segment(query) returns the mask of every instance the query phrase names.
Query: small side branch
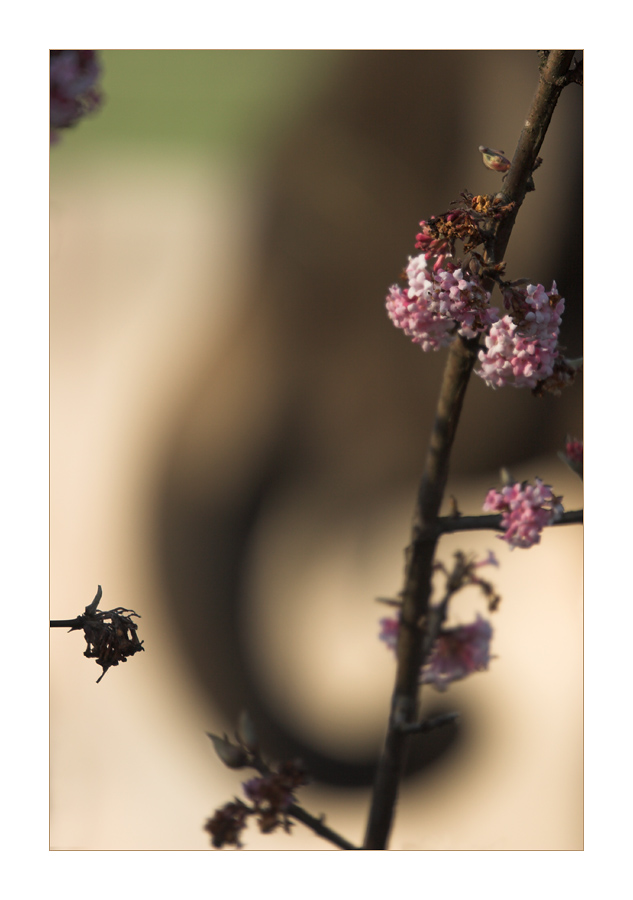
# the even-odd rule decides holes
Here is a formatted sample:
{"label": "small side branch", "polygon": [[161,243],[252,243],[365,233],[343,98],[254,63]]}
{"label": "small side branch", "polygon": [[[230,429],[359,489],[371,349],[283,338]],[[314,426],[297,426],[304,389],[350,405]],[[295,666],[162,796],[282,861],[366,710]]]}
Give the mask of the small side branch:
{"label": "small side branch", "polygon": [[[465,516],[450,516],[438,518],[436,527],[439,534],[457,533],[462,531],[487,530],[503,531],[501,524],[502,515]],[[547,527],[554,527],[562,525],[577,524],[583,524],[583,510],[573,510],[561,514],[560,518]]]}
{"label": "small side branch", "polygon": [[[293,802],[284,809],[284,813],[300,822],[312,830],[319,836],[329,841],[340,848],[346,850],[357,850],[361,849],[325,825],[324,816],[315,817],[298,804]],[[263,776],[274,776],[274,772],[263,760],[258,752],[251,755],[248,764]]]}
{"label": "small side branch", "polygon": [[427,733],[440,727],[444,727],[450,725],[455,724],[461,714],[458,712],[451,712],[428,719],[426,719],[418,723],[401,723],[398,729],[402,732],[409,735]]}
{"label": "small side branch", "polygon": [[74,619],[50,620],[50,628],[66,628],[70,630],[74,630],[83,629],[85,618],[82,614]]}
{"label": "small side branch", "polygon": [[288,815],[298,820],[312,830],[319,836],[329,841],[333,844],[344,850],[359,850],[360,848],[354,845],[325,825],[323,818],[318,818],[313,816],[300,806],[293,803],[288,806],[286,811]]}
{"label": "small side branch", "polygon": [[273,833],[279,826],[290,834],[291,818],[299,821],[319,836],[343,850],[356,850],[361,849],[326,825],[324,814],[316,818],[295,801],[294,792],[298,788],[310,782],[301,760],[288,761],[273,768],[262,759],[254,723],[245,710],[241,715],[235,743],[224,737],[208,733],[217,755],[228,768],[235,769],[251,768],[258,772],[261,778],[250,779],[242,785],[245,795],[253,805],[248,805],[238,798],[215,811],[214,816],[206,822],[205,829],[211,834],[213,846],[219,849],[230,844],[241,847],[240,835],[249,817],[256,816],[261,833]]}

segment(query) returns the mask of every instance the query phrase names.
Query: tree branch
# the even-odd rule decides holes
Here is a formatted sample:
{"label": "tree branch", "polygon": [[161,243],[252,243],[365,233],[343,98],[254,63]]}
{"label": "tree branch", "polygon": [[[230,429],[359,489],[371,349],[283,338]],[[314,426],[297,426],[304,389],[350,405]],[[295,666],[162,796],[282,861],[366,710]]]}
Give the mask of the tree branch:
{"label": "tree branch", "polygon": [[354,845],[325,825],[323,818],[318,818],[313,816],[302,807],[293,803],[288,806],[285,810],[286,814],[298,820],[315,832],[319,836],[329,841],[340,848],[346,850],[359,850],[360,848]]}
{"label": "tree branch", "polygon": [[[447,481],[450,455],[468,382],[476,360],[478,341],[458,337],[450,347],[434,423],[414,513],[411,542],[405,553],[405,574],[397,652],[398,664],[385,745],[377,770],[363,849],[381,850],[386,848],[391,828],[407,744],[406,726],[416,721],[419,671],[422,662],[423,624],[429,605],[433,561],[439,533],[437,517]],[[501,194],[505,203],[512,204],[511,210],[500,222],[485,248],[485,262],[490,265],[502,261],[519,209],[528,190],[533,188],[532,175],[541,145],[563,85],[558,82],[568,72],[575,51],[551,51],[540,70],[538,86],[516,149],[505,187]]]}
{"label": "tree branch", "polygon": [[[296,803],[292,803],[283,809],[285,815],[293,817],[312,830],[318,835],[344,850],[357,850],[361,849],[325,825],[324,816],[316,817],[307,812],[303,807]],[[273,770],[264,762],[259,753],[255,752],[251,754],[247,764],[264,776],[274,775]]]}

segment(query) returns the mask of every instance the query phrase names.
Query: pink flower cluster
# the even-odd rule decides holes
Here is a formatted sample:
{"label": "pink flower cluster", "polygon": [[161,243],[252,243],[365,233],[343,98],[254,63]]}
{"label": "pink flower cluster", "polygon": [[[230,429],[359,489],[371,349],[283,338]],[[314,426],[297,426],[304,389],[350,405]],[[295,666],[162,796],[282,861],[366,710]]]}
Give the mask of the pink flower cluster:
{"label": "pink flower cluster", "polygon": [[488,329],[498,318],[497,311],[490,306],[490,295],[475,276],[465,274],[463,270],[448,262],[445,267],[429,270],[427,255],[422,254],[410,259],[407,269],[408,287],[403,289],[396,285],[391,287],[386,302],[387,312],[394,325],[400,328],[426,351],[438,349],[449,344],[457,333],[466,338],[472,338]]}
{"label": "pink flower cluster", "polygon": [[101,70],[94,50],[50,50],[50,111],[51,145],[57,142],[59,129],[71,127],[88,113],[98,109],[102,101],[102,96],[97,86]]}
{"label": "pink flower cluster", "polygon": [[[430,657],[420,671],[420,683],[433,685],[437,690],[444,691],[451,682],[462,679],[475,672],[488,669],[490,657],[490,643],[493,631],[489,623],[478,615],[475,621],[468,625],[442,629],[431,651]],[[399,618],[386,617],[380,620],[381,631],[379,636],[395,653],[399,628]]]}
{"label": "pink flower cluster", "polygon": [[505,316],[499,321],[494,323],[485,339],[486,349],[479,352],[480,368],[475,372],[490,386],[495,388],[507,385],[535,388],[537,384],[551,376],[558,357],[558,337],[562,314],[564,310],[564,299],[558,296],[555,281],[548,293],[542,285],[528,285],[522,288],[509,288],[504,291],[504,304],[514,314]]}
{"label": "pink flower cluster", "polygon": [[512,548],[516,547],[527,548],[539,543],[542,529],[557,520],[563,511],[560,499],[553,494],[550,487],[544,484],[538,477],[533,486],[526,482],[504,486],[500,492],[493,489],[489,491],[483,506],[484,511],[502,513],[501,523],[506,532],[498,538],[506,541]]}

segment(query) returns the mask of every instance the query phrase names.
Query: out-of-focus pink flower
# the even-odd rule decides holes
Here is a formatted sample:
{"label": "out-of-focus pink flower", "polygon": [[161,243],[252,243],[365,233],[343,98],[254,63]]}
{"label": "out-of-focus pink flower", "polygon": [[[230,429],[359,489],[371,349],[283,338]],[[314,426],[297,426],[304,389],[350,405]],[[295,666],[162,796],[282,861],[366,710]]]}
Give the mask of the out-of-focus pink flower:
{"label": "out-of-focus pink flower", "polygon": [[488,669],[490,657],[490,643],[493,632],[490,623],[478,615],[476,620],[468,625],[442,629],[433,647],[428,661],[423,667],[420,680],[422,684],[432,684],[437,690],[444,691],[451,682],[462,679],[476,672]]}
{"label": "out-of-focus pink flower", "polygon": [[50,50],[50,114],[51,144],[56,143],[59,137],[59,130],[73,126],[83,117],[99,108],[103,99],[97,83],[101,73],[101,68],[94,50]]}
{"label": "out-of-focus pink flower", "polygon": [[543,483],[538,477],[533,486],[528,483],[516,483],[503,487],[501,491],[490,490],[483,505],[484,511],[502,513],[501,523],[506,532],[498,538],[506,541],[512,547],[528,548],[539,543],[543,528],[557,520],[563,511],[560,499],[553,494],[551,488]]}
{"label": "out-of-focus pink flower", "polygon": [[566,442],[565,451],[567,456],[570,461],[578,465],[582,466],[583,462],[583,441],[575,439],[568,438]]}
{"label": "out-of-focus pink flower", "polygon": [[566,443],[564,453],[559,453],[560,458],[575,472],[582,478],[583,476],[583,441],[568,437]]}
{"label": "out-of-focus pink flower", "polygon": [[[490,657],[490,643],[492,636],[492,629],[489,623],[478,615],[476,621],[468,625],[442,629],[434,644],[427,662],[420,671],[420,683],[433,685],[437,690],[445,690],[450,682],[462,679],[475,672],[487,669]],[[381,627],[380,637],[395,653],[399,628],[399,618],[384,618],[380,621]]]}
{"label": "out-of-focus pink flower", "polygon": [[380,630],[379,639],[385,642],[389,649],[396,651],[397,642],[399,627],[399,618],[395,617],[385,617],[380,620],[381,632]]}
{"label": "out-of-focus pink flower", "polygon": [[292,793],[287,786],[282,783],[278,775],[269,775],[271,776],[255,777],[242,784],[242,786],[246,797],[258,806],[267,804],[279,810],[285,809],[293,802],[294,798]]}
{"label": "out-of-focus pink flower", "polygon": [[491,565],[497,567],[500,565],[493,551],[492,550],[488,550],[487,556],[482,560],[473,563],[473,568],[478,568],[487,565]]}
{"label": "out-of-focus pink flower", "polygon": [[254,804],[261,833],[270,833],[280,825],[289,833],[290,823],[285,812],[295,799],[294,794],[295,789],[308,783],[307,773],[299,760],[285,762],[281,767],[279,772],[272,772],[261,777],[254,777],[242,785],[245,794]]}

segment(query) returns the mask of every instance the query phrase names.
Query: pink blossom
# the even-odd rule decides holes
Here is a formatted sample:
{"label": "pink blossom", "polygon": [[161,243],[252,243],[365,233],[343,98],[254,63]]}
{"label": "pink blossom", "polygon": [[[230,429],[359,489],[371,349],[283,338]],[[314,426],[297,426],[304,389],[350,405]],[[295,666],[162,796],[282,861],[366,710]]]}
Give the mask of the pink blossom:
{"label": "pink blossom", "polygon": [[[462,679],[475,672],[487,669],[490,657],[489,649],[493,630],[487,621],[478,616],[471,625],[442,629],[432,648],[429,659],[420,672],[420,683],[431,684],[438,690],[445,690],[450,682]],[[399,618],[384,618],[380,620],[381,628],[380,637],[395,653],[399,628]]]}
{"label": "pink blossom", "polygon": [[406,335],[413,339],[413,343],[419,343],[423,351],[437,350],[451,343],[453,339],[454,322],[450,320],[441,318],[430,311],[428,300],[424,297],[418,298],[409,295],[409,291],[394,285],[390,289],[386,304],[387,312],[389,317],[396,327],[403,329]]}
{"label": "pink blossom", "polygon": [[[423,257],[428,260],[432,257],[436,257],[435,268],[439,268],[443,263],[445,257],[451,255],[451,249],[449,240],[445,237],[434,234],[431,224],[424,220],[420,222],[422,231],[416,235],[416,241],[415,248],[423,250]],[[455,214],[449,213],[446,218]],[[429,221],[432,223],[435,217]]]}
{"label": "pink blossom", "polygon": [[498,317],[497,311],[490,306],[490,295],[475,276],[464,274],[463,270],[448,262],[444,268],[429,270],[427,256],[422,254],[410,259],[407,269],[408,286],[406,290],[392,285],[387,300],[387,312],[392,321],[425,350],[436,349],[449,344],[457,334],[471,339],[487,329]]}
{"label": "pink blossom", "polygon": [[487,565],[491,565],[497,567],[500,565],[493,551],[492,550],[488,550],[487,556],[482,560],[473,563],[473,568],[478,568]]}
{"label": "pink blossom", "polygon": [[555,280],[551,289],[548,293],[541,284],[524,286],[508,285],[503,292],[504,306],[512,312],[514,320],[523,335],[535,337],[542,341],[552,340],[556,342],[565,306],[565,300],[558,294]]}
{"label": "pink blossom", "polygon": [[479,352],[480,368],[475,372],[490,386],[495,388],[507,385],[536,388],[539,383],[551,377],[558,359],[558,337],[562,314],[564,310],[564,299],[558,295],[555,281],[551,290],[546,293],[542,285],[508,286],[504,291],[504,304],[512,313],[493,324],[485,340],[486,349]]}
{"label": "pink blossom", "polygon": [[566,442],[565,451],[567,456],[570,461],[578,465],[582,466],[583,462],[583,441],[578,440],[576,439],[568,438]]}
{"label": "pink blossom", "polygon": [[462,268],[454,268],[449,262],[446,269],[441,269],[434,273],[434,288],[432,292],[431,308],[435,311],[436,304],[438,314],[453,319],[458,325],[457,333],[466,338],[474,338],[477,334],[487,330],[498,318],[498,312],[490,306],[490,293],[485,291],[479,279],[474,276],[464,274]]}
{"label": "pink blossom", "polygon": [[497,535],[501,539],[507,541],[511,548],[517,547],[526,548],[539,543],[542,529],[558,519],[563,510],[560,499],[553,494],[550,487],[544,484],[538,477],[533,486],[526,482],[504,486],[500,492],[493,489],[489,491],[483,506],[484,511],[502,513],[501,525],[505,530],[504,535]]}
{"label": "pink blossom", "polygon": [[489,622],[477,615],[476,621],[468,625],[442,629],[433,647],[428,661],[423,667],[420,680],[422,684],[432,684],[437,690],[444,691],[451,682],[462,679],[475,672],[487,670],[490,658],[490,643],[493,632]]}
{"label": "pink blossom", "polygon": [[493,324],[485,340],[486,349],[479,352],[480,368],[474,371],[490,386],[495,388],[507,385],[535,388],[539,382],[549,377],[553,372],[557,354],[555,342],[551,343],[525,337],[518,329],[510,316],[506,316],[498,322]]}

